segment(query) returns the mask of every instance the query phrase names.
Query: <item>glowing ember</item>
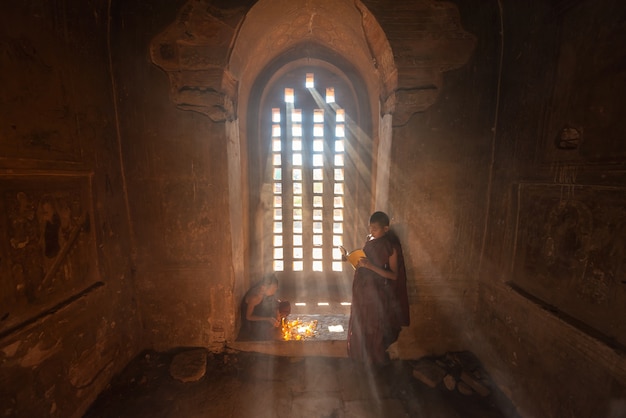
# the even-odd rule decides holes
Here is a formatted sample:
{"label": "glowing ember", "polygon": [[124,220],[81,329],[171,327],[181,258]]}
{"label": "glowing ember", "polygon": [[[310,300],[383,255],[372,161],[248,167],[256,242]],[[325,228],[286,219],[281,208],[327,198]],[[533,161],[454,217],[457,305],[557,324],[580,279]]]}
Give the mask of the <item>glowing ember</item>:
{"label": "glowing ember", "polygon": [[309,322],[304,322],[298,318],[294,320],[288,320],[284,319],[282,323],[282,339],[286,341],[295,340],[297,341],[313,337],[315,336],[315,332],[317,325],[317,319]]}

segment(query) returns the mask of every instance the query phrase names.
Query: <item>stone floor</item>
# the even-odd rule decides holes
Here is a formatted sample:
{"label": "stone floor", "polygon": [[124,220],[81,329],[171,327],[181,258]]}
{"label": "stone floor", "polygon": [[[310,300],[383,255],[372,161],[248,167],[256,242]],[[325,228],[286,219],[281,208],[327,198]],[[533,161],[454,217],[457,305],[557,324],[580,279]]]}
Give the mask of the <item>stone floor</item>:
{"label": "stone floor", "polygon": [[173,378],[170,372],[172,362],[190,350],[181,348],[167,353],[146,352],[137,357],[109,386],[94,403],[84,418],[141,418],[145,417],[180,418],[210,417],[227,418],[345,418],[412,417],[435,418],[518,418],[510,404],[494,389],[489,396],[467,395],[438,386],[430,387],[414,377],[412,361],[393,360],[388,367],[373,370],[344,357],[300,356],[285,356],[232,350],[218,354],[201,351],[201,357],[206,366],[202,374],[187,382]]}

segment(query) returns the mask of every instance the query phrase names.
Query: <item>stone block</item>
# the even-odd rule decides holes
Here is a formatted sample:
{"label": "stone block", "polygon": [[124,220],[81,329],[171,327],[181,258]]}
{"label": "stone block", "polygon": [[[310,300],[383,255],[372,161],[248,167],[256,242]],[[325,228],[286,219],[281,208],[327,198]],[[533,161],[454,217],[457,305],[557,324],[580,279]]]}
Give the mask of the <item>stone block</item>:
{"label": "stone block", "polygon": [[430,387],[434,388],[440,383],[446,374],[446,371],[434,363],[430,361],[425,360],[420,362],[414,366],[413,371],[413,376],[417,379],[421,381]]}
{"label": "stone block", "polygon": [[177,354],[173,359],[170,365],[170,373],[172,377],[182,382],[191,382],[200,380],[206,374],[207,358],[207,353],[205,349],[191,349]]}
{"label": "stone block", "polygon": [[489,389],[466,372],[462,372],[460,377],[461,381],[465,383],[481,396],[487,396],[491,393]]}

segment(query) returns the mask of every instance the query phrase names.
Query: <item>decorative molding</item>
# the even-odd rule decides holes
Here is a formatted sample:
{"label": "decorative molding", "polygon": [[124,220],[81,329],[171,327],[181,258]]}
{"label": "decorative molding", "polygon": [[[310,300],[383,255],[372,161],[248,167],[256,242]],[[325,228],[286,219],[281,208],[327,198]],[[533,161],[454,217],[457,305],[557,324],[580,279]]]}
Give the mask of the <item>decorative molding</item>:
{"label": "decorative molding", "polygon": [[[268,28],[256,28],[245,35],[237,33],[249,10],[242,8],[219,10],[211,6],[209,0],[190,0],[183,8],[174,22],[151,42],[150,49],[151,60],[168,74],[170,81],[170,97],[179,109],[195,111],[206,115],[215,122],[233,121],[236,117],[238,84],[244,71],[260,71],[271,59],[305,41],[315,40],[348,59],[355,61],[361,72],[370,68],[378,79],[379,99],[381,103],[381,115],[394,114],[394,126],[406,124],[413,114],[426,110],[436,101],[443,83],[443,72],[458,68],[465,64],[473,52],[476,41],[475,37],[462,29],[459,12],[454,3],[424,0],[404,5],[402,11],[385,9],[372,14],[366,3],[358,1],[353,5],[318,2],[297,7],[292,4]],[[415,37],[409,38],[392,23],[399,13],[410,22],[424,22],[411,29]],[[356,19],[338,19],[333,13],[342,8],[357,7]],[[260,1],[255,6],[259,15],[267,14],[272,5],[267,1]],[[242,44],[238,37],[252,34],[265,33],[261,38]],[[354,28],[358,24],[359,14],[361,30]],[[276,1],[276,8],[284,4]]]}
{"label": "decorative molding", "polygon": [[[395,91],[395,106],[384,105],[383,111],[393,111],[393,126],[401,126],[407,123],[414,114],[424,111],[437,101],[443,82],[443,73],[460,68],[468,62],[475,48],[477,38],[463,29],[459,12],[457,6],[451,2],[430,0],[402,2],[397,9],[385,8],[375,11],[376,17],[386,36],[393,51],[394,66],[397,70],[397,85]],[[406,36],[407,31],[411,32],[411,37]],[[407,23],[399,26],[398,21]]]}
{"label": "decorative molding", "polygon": [[153,40],[150,45],[150,55],[153,62],[168,74],[170,82],[170,98],[181,109],[194,111],[207,115],[213,122],[224,122],[235,118],[233,102],[236,102],[237,80],[226,70],[231,46],[237,29],[229,21],[238,21],[245,15],[241,9],[236,9],[229,14],[227,19],[223,19],[210,13],[211,8],[207,0],[191,0],[184,6],[175,22]]}

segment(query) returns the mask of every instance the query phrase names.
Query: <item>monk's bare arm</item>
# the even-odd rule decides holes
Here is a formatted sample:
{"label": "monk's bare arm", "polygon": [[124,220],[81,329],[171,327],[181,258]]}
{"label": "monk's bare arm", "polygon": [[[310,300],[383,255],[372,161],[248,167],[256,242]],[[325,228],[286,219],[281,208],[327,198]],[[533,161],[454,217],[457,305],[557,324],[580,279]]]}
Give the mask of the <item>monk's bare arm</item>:
{"label": "monk's bare arm", "polygon": [[396,250],[394,249],[392,254],[389,259],[389,269],[384,269],[373,264],[367,258],[363,258],[359,260],[358,267],[366,268],[375,272],[379,275],[387,279],[392,280],[397,280],[398,262],[398,256]]}
{"label": "monk's bare arm", "polygon": [[277,325],[278,321],[276,317],[267,317],[257,316],[253,314],[255,308],[258,304],[262,302],[264,296],[260,295],[253,295],[248,298],[247,302],[246,319],[249,321],[265,321],[269,322],[273,325]]}

